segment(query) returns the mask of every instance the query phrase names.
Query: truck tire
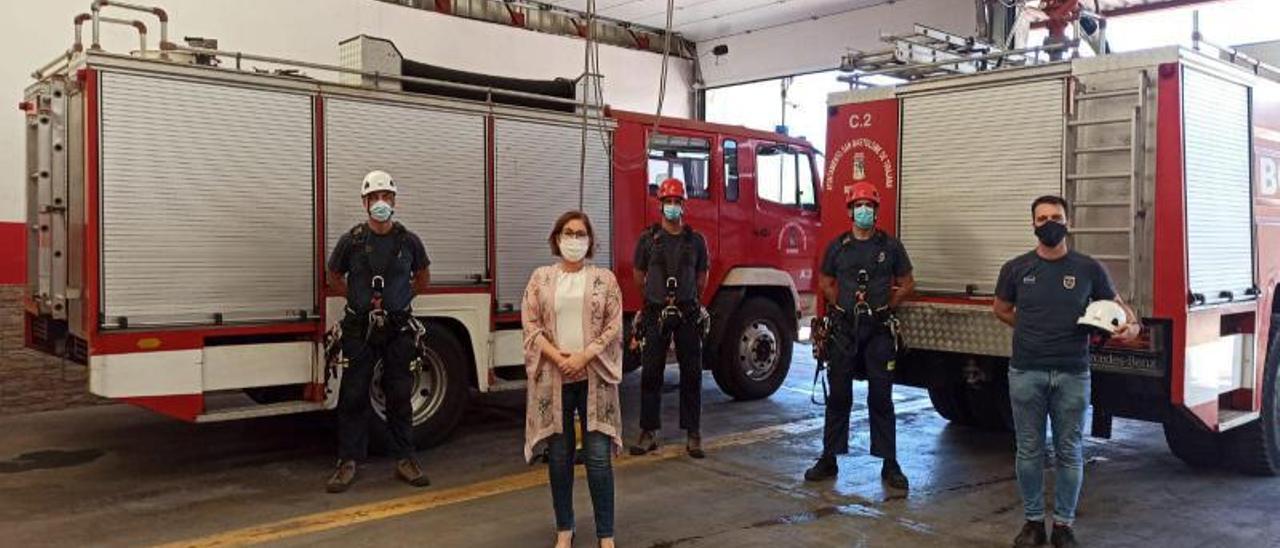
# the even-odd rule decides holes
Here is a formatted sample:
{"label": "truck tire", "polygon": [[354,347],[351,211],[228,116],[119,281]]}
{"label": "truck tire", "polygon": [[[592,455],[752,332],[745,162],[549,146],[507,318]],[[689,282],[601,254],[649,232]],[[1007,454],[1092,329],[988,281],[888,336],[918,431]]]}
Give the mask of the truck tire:
{"label": "truck tire", "polygon": [[[471,364],[462,344],[448,328],[425,321],[427,331],[427,346],[422,367],[415,371],[415,383],[412,395],[413,429],[414,444],[419,450],[439,445],[450,435],[461,419],[469,398],[468,369]],[[380,382],[382,365],[379,363],[370,391],[373,409],[371,416],[370,437],[373,447],[381,453],[389,445],[389,435],[385,418],[385,405]]]}
{"label": "truck tire", "polygon": [[935,377],[928,387],[928,391],[930,399],[936,412],[945,419],[953,423],[964,426],[974,426],[976,421],[968,406],[964,382],[957,375],[943,374]]}
{"label": "truck tire", "polygon": [[623,375],[636,370],[641,366],[641,358],[639,350],[631,350],[629,346],[632,330],[632,321],[628,318],[624,318],[622,339],[623,351]]}
{"label": "truck tire", "polygon": [[755,297],[747,299],[733,315],[720,343],[719,362],[712,369],[716,382],[725,393],[737,400],[755,400],[770,396],[782,385],[789,371],[795,334],[787,328],[789,324],[786,316],[777,304],[766,298]]}
{"label": "truck tire", "polygon": [[1012,431],[1014,427],[1009,389],[1007,368],[984,362],[979,367],[976,378],[964,382],[965,399],[975,426],[988,430],[1004,432]]}
{"label": "truck tire", "polygon": [[1260,419],[1229,431],[1224,434],[1233,468],[1243,473],[1261,476],[1280,476],[1280,316],[1272,316],[1272,334],[1269,342],[1263,378],[1263,399]]}
{"label": "truck tire", "polygon": [[1165,419],[1163,425],[1166,442],[1172,453],[1187,464],[1196,468],[1209,468],[1222,464],[1221,458],[1222,454],[1218,435],[1195,423],[1195,419],[1179,409],[1173,409]]}

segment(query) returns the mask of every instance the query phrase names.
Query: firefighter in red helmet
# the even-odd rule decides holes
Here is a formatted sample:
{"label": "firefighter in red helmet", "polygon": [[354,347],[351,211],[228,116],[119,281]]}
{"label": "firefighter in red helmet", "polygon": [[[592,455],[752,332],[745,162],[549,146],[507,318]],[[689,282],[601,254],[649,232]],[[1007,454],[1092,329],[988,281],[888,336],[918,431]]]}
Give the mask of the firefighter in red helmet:
{"label": "firefighter in red helmet", "polygon": [[699,299],[708,283],[709,259],[705,239],[684,222],[685,185],[680,179],[668,178],[659,185],[658,198],[661,204],[661,222],[650,227],[640,237],[634,254],[635,280],[643,295],[645,303],[640,315],[641,362],[642,366],[641,433],[637,442],[629,450],[634,456],[657,450],[657,436],[660,429],[661,391],[668,347],[674,339],[680,374],[680,402],[679,425],[687,434],[686,450],[693,458],[703,458],[700,430],[702,363],[702,345],[709,318]]}
{"label": "firefighter in red helmet", "polygon": [[852,382],[854,378],[867,380],[872,455],[883,458],[881,477],[892,488],[907,489],[908,482],[896,459],[896,420],[891,393],[897,346],[897,321],[892,312],[913,290],[912,266],[902,242],[875,227],[881,200],[879,189],[867,182],[860,182],[845,188],[846,201],[853,224],[852,229],[833,240],[826,249],[821,268],[820,288],[828,304],[827,315],[832,324],[827,344],[830,365],[826,372],[830,391],[827,401],[822,454],[815,465],[805,472],[805,480],[818,481],[833,478],[839,473],[835,455],[848,453],[849,422],[852,405]]}

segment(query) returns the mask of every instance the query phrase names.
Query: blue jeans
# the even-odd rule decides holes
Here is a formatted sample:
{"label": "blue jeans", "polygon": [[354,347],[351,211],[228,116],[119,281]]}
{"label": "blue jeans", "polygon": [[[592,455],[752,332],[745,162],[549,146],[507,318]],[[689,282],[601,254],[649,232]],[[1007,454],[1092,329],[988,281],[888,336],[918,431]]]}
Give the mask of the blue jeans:
{"label": "blue jeans", "polygon": [[1054,523],[1069,526],[1073,524],[1083,478],[1083,428],[1086,409],[1090,398],[1091,381],[1089,372],[1075,373],[1055,371],[1023,370],[1010,367],[1008,375],[1016,439],[1016,474],[1027,520],[1040,521],[1045,519],[1044,472],[1046,418],[1051,419],[1056,466]]}
{"label": "blue jeans", "polygon": [[552,435],[548,441],[548,467],[557,527],[557,531],[572,531],[575,527],[573,505],[574,467],[576,445],[574,423],[575,410],[581,419],[581,429],[584,434],[584,462],[587,474],[587,481],[592,501],[598,539],[614,537],[614,483],[611,462],[611,438],[603,433],[587,430],[586,422],[588,389],[586,380],[562,386],[563,434]]}

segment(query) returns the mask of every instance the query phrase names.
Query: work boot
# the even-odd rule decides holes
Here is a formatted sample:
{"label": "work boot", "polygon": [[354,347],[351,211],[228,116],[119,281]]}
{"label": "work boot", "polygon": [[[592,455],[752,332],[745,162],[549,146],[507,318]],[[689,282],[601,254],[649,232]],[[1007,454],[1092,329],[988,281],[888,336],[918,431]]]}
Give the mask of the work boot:
{"label": "work boot", "polygon": [[329,493],[338,493],[345,492],[354,481],[356,474],[356,462],[353,460],[344,460],[340,459],[334,472],[328,480],[326,484],[326,491]]}
{"label": "work boot", "polygon": [[1079,545],[1076,540],[1072,529],[1070,526],[1055,524],[1053,530],[1050,541],[1054,548],[1075,548]]}
{"label": "work boot", "polygon": [[637,442],[629,450],[630,454],[636,456],[642,455],[658,450],[658,445],[656,439],[655,432],[651,430],[642,430]]}
{"label": "work boot", "polygon": [[881,476],[883,481],[892,488],[900,490],[907,490],[910,486],[907,478],[902,471],[896,460],[890,460],[886,459],[882,465]]}
{"label": "work boot", "polygon": [[826,480],[834,478],[838,475],[838,466],[834,456],[823,454],[814,465],[805,471],[804,476],[806,481],[814,482]]}
{"label": "work boot", "polygon": [[1035,521],[1027,520],[1019,534],[1014,540],[1013,548],[1024,548],[1043,545],[1047,542],[1044,521]]}
{"label": "work boot", "polygon": [[702,448],[700,433],[691,431],[687,433],[687,441],[686,450],[689,456],[695,459],[703,459],[706,455]]}
{"label": "work boot", "polygon": [[415,487],[425,487],[430,485],[430,481],[416,461],[412,457],[398,460],[396,467],[396,474],[397,478]]}

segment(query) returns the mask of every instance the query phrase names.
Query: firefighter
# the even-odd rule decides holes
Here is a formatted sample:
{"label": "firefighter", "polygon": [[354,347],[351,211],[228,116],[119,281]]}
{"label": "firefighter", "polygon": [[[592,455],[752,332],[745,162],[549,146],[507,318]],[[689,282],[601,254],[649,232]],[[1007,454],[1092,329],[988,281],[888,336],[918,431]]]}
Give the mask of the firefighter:
{"label": "firefighter", "polygon": [[397,460],[395,475],[416,488],[429,485],[429,480],[413,456],[411,393],[414,385],[414,375],[411,369],[424,329],[411,315],[410,307],[413,295],[424,292],[429,282],[429,258],[420,238],[392,218],[396,201],[397,186],[389,173],[374,170],[364,176],[360,195],[369,219],[354,227],[339,239],[328,262],[329,284],[346,294],[347,302],[342,327],[341,349],[348,363],[342,374],[338,407],[338,467],[327,482],[327,491],[333,493],[346,491],[355,478],[357,461],[366,458],[371,415],[370,387],[377,367],[381,363],[381,388],[384,395],[390,455]]}
{"label": "firefighter", "polygon": [[1037,546],[1046,543],[1044,487],[1045,420],[1052,422],[1056,475],[1052,543],[1055,547],[1076,546],[1072,527],[1083,477],[1082,434],[1091,387],[1088,331],[1079,325],[1091,301],[1115,300],[1125,313],[1125,322],[1114,329],[1118,340],[1132,340],[1141,331],[1134,315],[1119,299],[1105,267],[1095,259],[1067,248],[1067,203],[1058,196],[1043,196],[1032,202],[1033,228],[1039,243],[1035,249],[1003,264],[997,282],[994,315],[1014,329],[1012,353],[1008,373],[1016,443],[1016,473],[1026,521],[1013,546]]}
{"label": "firefighter", "polygon": [[871,183],[861,182],[846,188],[846,201],[853,223],[852,230],[834,239],[826,249],[821,268],[820,287],[826,300],[832,325],[828,348],[830,360],[827,376],[830,392],[827,399],[822,454],[815,464],[803,474],[807,481],[819,481],[835,477],[839,473],[835,455],[848,453],[849,423],[852,406],[852,382],[855,378],[868,380],[868,403],[870,419],[871,454],[882,459],[881,477],[891,488],[907,490],[908,482],[896,459],[896,420],[892,395],[893,371],[896,357],[897,331],[893,311],[914,289],[912,266],[902,242],[875,227],[881,200],[878,190]]}
{"label": "firefighter", "polygon": [[702,368],[701,344],[710,319],[700,303],[700,297],[708,282],[709,258],[704,238],[684,222],[685,186],[681,180],[670,178],[659,184],[658,195],[661,206],[661,223],[653,225],[641,235],[634,254],[634,278],[645,299],[640,322],[642,334],[641,355],[642,370],[640,436],[630,450],[632,455],[642,455],[658,449],[657,432],[661,427],[661,395],[667,350],[673,338],[680,372],[679,427],[687,432],[686,452],[692,457],[699,459],[706,457],[701,444],[700,419]]}

